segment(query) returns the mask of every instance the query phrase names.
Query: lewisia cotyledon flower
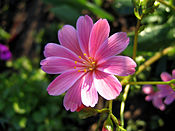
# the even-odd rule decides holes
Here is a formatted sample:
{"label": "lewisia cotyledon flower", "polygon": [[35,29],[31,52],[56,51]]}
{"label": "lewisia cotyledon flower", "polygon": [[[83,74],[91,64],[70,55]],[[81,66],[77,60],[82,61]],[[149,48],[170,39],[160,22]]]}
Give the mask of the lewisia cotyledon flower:
{"label": "lewisia cotyledon flower", "polygon": [[45,46],[44,55],[47,59],[42,60],[40,64],[43,71],[50,74],[61,74],[54,79],[49,85],[47,89],[48,93],[55,96],[59,95],[67,91],[67,92],[64,98],[64,105],[67,110],[76,111],[82,104],[88,107],[93,107],[97,104],[98,100],[98,94],[104,98],[108,100],[115,99],[120,93],[122,89],[121,83],[119,81],[114,75],[125,76],[132,74],[135,72],[136,63],[130,58],[126,56],[114,56],[120,53],[126,48],[129,43],[129,39],[127,36],[127,34],[122,32],[116,33],[109,37],[110,28],[108,23],[106,19],[99,19],[94,25],[91,17],[87,16],[80,16],[76,24],[76,29],[69,25],[65,25],[62,29],[58,31],[58,38],[61,45],[53,43],[49,43]]}
{"label": "lewisia cotyledon flower", "polygon": [[[172,103],[175,99],[175,91],[168,85],[157,85],[158,89],[159,89],[158,93],[159,97],[164,98],[165,98],[164,103],[168,105]],[[172,77],[169,73],[165,72],[161,73],[161,77],[162,81],[169,81],[173,79],[175,79],[175,68],[172,72]]]}
{"label": "lewisia cotyledon flower", "polygon": [[0,44],[0,59],[3,60],[9,60],[12,56],[12,55],[9,49],[6,45]]}
{"label": "lewisia cotyledon flower", "polygon": [[142,87],[142,91],[147,95],[145,98],[146,101],[152,101],[152,103],[154,106],[162,111],[165,110],[165,104],[163,102],[161,96],[160,98],[158,92],[155,92],[153,89],[152,85],[145,85]]}
{"label": "lewisia cotyledon flower", "polygon": [[[165,104],[168,105],[172,103],[174,101],[175,97],[175,91],[168,85],[157,85],[158,91],[153,91],[153,89],[151,85],[144,85],[142,89],[142,91],[146,94],[148,95],[145,98],[146,101],[150,101],[152,100],[153,105],[157,108],[163,111],[164,109],[165,111]],[[175,79],[175,68],[172,72],[172,77],[169,73],[165,72],[161,73],[161,77],[162,81],[169,81],[173,79]],[[163,100],[164,98],[164,102]]]}

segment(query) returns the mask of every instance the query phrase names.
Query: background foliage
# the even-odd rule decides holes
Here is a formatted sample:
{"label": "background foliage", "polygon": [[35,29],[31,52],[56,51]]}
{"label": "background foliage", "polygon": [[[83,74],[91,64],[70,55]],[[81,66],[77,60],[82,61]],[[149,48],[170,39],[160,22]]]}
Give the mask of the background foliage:
{"label": "background foliage", "polygon": [[[123,31],[127,32],[130,39],[130,45],[122,54],[132,56],[133,40],[136,21],[134,14],[132,0],[28,0],[24,1],[16,0],[7,0],[3,1],[0,1],[0,43],[9,46],[9,47],[14,57],[10,61],[0,61],[0,130],[60,130],[64,131],[69,130],[94,130],[97,125],[97,119],[99,116],[83,120],[78,117],[78,113],[66,112],[62,104],[63,96],[54,97],[48,95],[46,89],[49,83],[54,79],[55,75],[46,75],[40,68],[39,63],[42,58],[43,60],[43,49],[47,42],[51,42],[58,43],[57,32],[64,24],[70,24],[75,26],[77,18],[81,15],[87,14],[93,18],[94,22],[100,18],[105,18],[108,20],[111,27],[111,34],[119,31]],[[138,66],[157,52],[168,46],[175,44],[175,11],[161,4],[155,12],[144,17],[141,28],[138,43],[138,56],[136,59]],[[141,86],[132,86],[126,105],[125,120],[127,124],[126,127],[128,131],[136,131],[168,129],[171,125],[171,121],[175,120],[173,117],[175,107],[173,104],[168,106],[166,110],[162,112],[152,106],[152,104],[144,101],[144,94],[141,93]],[[175,58],[174,51],[161,59],[138,76],[137,80],[160,80],[160,73],[165,71],[170,73],[172,69],[175,69]],[[120,104],[120,96],[114,103],[114,113],[117,117]]]}

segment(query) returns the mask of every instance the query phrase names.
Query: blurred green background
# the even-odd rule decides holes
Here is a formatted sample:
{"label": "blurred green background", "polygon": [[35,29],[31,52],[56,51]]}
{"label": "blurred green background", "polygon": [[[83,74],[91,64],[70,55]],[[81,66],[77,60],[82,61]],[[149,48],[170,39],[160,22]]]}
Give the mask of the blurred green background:
{"label": "blurred green background", "polygon": [[[49,131],[53,130],[64,131],[76,131],[95,130],[99,116],[86,119],[80,119],[77,112],[73,113],[64,109],[63,104],[63,96],[48,96],[46,89],[48,85],[57,75],[48,75],[40,69],[40,60],[44,58],[43,53],[44,46],[49,42],[58,43],[57,32],[63,25],[68,24],[75,26],[79,16],[87,14],[96,22],[100,18],[106,18],[109,22],[111,30],[110,34],[121,31],[127,32],[127,33],[130,38],[130,44],[123,54],[124,55],[132,56],[133,41],[134,31],[136,23],[136,18],[134,15],[132,0],[0,0],[0,43],[8,46],[13,56],[11,60],[6,61],[0,60],[0,130],[30,130]],[[148,59],[156,53],[164,48],[175,44],[175,11],[161,4],[155,12],[144,17],[142,21],[142,29],[140,32],[138,43],[138,53],[137,62],[138,66]],[[173,116],[175,112],[175,108],[174,103],[167,107],[164,113],[153,107],[151,103],[145,101],[140,86],[132,86],[129,97],[126,103],[125,121],[127,123],[125,127],[129,131],[143,131],[147,130],[158,131],[166,129],[172,126],[171,122],[175,119]],[[171,73],[171,69],[175,69],[175,56],[173,52],[162,58],[138,76],[137,80],[160,80],[160,73],[164,71]],[[119,119],[119,113],[120,99],[114,102],[114,113]]]}

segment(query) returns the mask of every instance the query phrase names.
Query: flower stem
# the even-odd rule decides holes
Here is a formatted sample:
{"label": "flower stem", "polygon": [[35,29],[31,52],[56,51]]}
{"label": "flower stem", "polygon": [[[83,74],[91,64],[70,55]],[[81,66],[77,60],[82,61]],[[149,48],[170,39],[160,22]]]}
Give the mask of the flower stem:
{"label": "flower stem", "polygon": [[163,4],[168,7],[169,7],[175,11],[175,6],[173,6],[173,5],[168,3],[168,2],[161,0],[156,0],[159,2]]}
{"label": "flower stem", "polygon": [[111,99],[109,102],[109,113],[112,113],[112,105],[113,101]]}
{"label": "flower stem", "polygon": [[[134,45],[133,45],[133,57],[132,57],[135,60],[136,57],[136,53],[137,53],[138,34],[139,34],[140,23],[141,24],[141,19],[139,20],[139,19],[137,19],[137,25],[136,25],[136,29],[135,28]],[[141,17],[142,18],[142,17]]]}
{"label": "flower stem", "polygon": [[130,86],[131,85],[127,84],[124,90],[123,98],[121,103],[120,110],[120,117],[121,123],[121,127],[124,127],[124,114],[125,102],[127,98],[128,92],[130,88]]}
{"label": "flower stem", "polygon": [[113,101],[111,99],[109,102],[109,115],[114,122],[116,126],[116,131],[119,131],[120,126],[119,125],[118,119],[113,115],[112,110],[112,105]]}
{"label": "flower stem", "polygon": [[142,81],[138,82],[130,82],[127,84],[134,85],[167,85],[171,84],[170,81],[165,81],[167,82],[161,81]]}
{"label": "flower stem", "polygon": [[106,113],[110,112],[110,110],[106,108],[104,108],[100,110],[98,109],[95,110],[99,113]]}

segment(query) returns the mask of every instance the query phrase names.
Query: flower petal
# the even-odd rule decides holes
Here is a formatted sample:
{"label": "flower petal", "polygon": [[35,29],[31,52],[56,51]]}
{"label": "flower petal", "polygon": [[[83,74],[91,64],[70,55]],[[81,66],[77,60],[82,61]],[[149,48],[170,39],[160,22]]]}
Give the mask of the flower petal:
{"label": "flower petal", "polygon": [[155,95],[152,102],[154,106],[162,111],[165,110],[165,106],[163,102],[162,103],[162,98],[157,97],[156,94]]}
{"label": "flower petal", "polygon": [[175,93],[174,92],[170,94],[165,98],[164,103],[168,105],[172,103],[174,101],[175,97]]}
{"label": "flower petal", "polygon": [[57,74],[62,73],[66,71],[74,70],[74,67],[78,65],[79,64],[74,64],[76,63],[72,60],[66,58],[58,57],[47,57],[47,58],[43,60],[40,62],[42,70],[46,72],[46,73],[53,74]]}
{"label": "flower petal", "polygon": [[154,98],[154,94],[149,94],[151,95],[147,95],[145,98],[146,101],[150,101]]}
{"label": "flower petal", "polygon": [[88,49],[89,43],[89,39],[92,27],[93,27],[93,22],[91,18],[87,15],[83,16],[80,16],[78,20],[77,21],[77,25],[76,23],[78,37],[79,43],[81,48],[84,54],[85,52],[88,56],[89,55],[89,51]]}
{"label": "flower petal", "polygon": [[108,38],[109,39],[105,41],[98,50],[95,56],[95,57],[97,60],[108,57],[121,53],[128,45],[129,43],[129,38],[128,38],[126,33],[124,32],[119,32],[117,33],[116,33]]}
{"label": "flower petal", "polygon": [[58,31],[58,37],[61,45],[62,45],[67,48],[71,50],[75,53],[80,56],[84,56],[82,54],[82,52],[79,45],[78,41],[77,32],[74,27],[69,25],[64,25],[62,29]]}
{"label": "flower petal", "polygon": [[94,57],[96,52],[102,43],[107,39],[109,35],[110,29],[109,25],[106,19],[99,19],[94,25],[92,28],[92,30],[90,36],[89,46],[90,56],[93,57]]}
{"label": "flower petal", "polygon": [[175,79],[175,68],[172,72],[172,78]]}
{"label": "flower petal", "polygon": [[[98,70],[108,73],[121,76],[125,76],[133,74],[135,71],[136,63],[130,58],[126,56],[112,56],[114,57],[110,57],[106,60],[104,60],[98,63],[99,64],[98,66]],[[103,62],[104,61],[106,62]],[[103,64],[100,64],[101,63]]]}
{"label": "flower petal", "polygon": [[143,93],[149,95],[149,94],[153,94],[154,93],[154,89],[153,89],[152,85],[144,85],[142,88]]}
{"label": "flower petal", "polygon": [[84,80],[83,85],[81,91],[81,96],[82,102],[85,106],[90,107],[88,106],[94,107],[95,105],[98,101],[98,95],[96,90],[94,86],[93,79],[93,74],[94,73],[90,72],[88,73],[84,76]]}
{"label": "flower petal", "polygon": [[115,99],[120,93],[122,89],[122,87],[120,83],[116,77],[112,75],[110,75],[106,73],[99,71],[95,71],[94,74],[94,84],[96,89],[101,96],[108,100]]}
{"label": "flower petal", "polygon": [[162,72],[164,73],[161,73],[161,79],[164,81],[170,81],[172,78],[170,74],[166,72]]}
{"label": "flower petal", "polygon": [[74,85],[68,90],[64,98],[63,104],[64,102],[64,108],[65,106],[66,110],[70,110],[72,112],[76,111],[78,108],[79,107],[82,105],[81,98],[81,89],[83,80],[81,77],[80,79],[76,81]]}
{"label": "flower petal", "polygon": [[54,56],[67,58],[77,61],[81,61],[83,60],[79,59],[79,57],[73,52],[67,48],[66,48],[63,46],[56,44],[52,43],[48,43],[45,47],[44,54],[45,57],[49,57]]}
{"label": "flower petal", "polygon": [[53,80],[49,85],[47,89],[48,93],[51,95],[56,96],[61,94],[68,90],[84,73],[85,72],[72,71],[68,71],[70,72],[66,72],[60,75]]}

